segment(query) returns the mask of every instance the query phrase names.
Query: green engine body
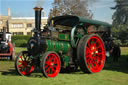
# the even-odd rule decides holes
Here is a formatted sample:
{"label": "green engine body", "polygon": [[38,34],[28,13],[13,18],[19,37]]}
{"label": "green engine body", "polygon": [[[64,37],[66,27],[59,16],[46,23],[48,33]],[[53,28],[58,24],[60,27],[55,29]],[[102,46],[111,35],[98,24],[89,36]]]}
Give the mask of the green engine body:
{"label": "green engine body", "polygon": [[54,51],[58,53],[59,53],[59,52],[64,54],[68,52],[69,50],[70,52],[71,46],[70,42],[66,41],[67,42],[63,41],[59,41],[51,40],[46,40],[47,46],[46,51]]}
{"label": "green engine body", "polygon": [[[60,41],[52,40],[46,40],[47,46],[46,51],[55,51],[55,52],[60,54],[61,55],[63,56],[60,56],[62,60],[63,61],[62,66],[65,68],[69,66],[69,59],[70,61],[69,57],[70,58],[72,54],[71,53],[72,50],[71,45],[69,41],[65,41],[59,40]],[[63,34],[63,36],[64,36],[64,35]]]}

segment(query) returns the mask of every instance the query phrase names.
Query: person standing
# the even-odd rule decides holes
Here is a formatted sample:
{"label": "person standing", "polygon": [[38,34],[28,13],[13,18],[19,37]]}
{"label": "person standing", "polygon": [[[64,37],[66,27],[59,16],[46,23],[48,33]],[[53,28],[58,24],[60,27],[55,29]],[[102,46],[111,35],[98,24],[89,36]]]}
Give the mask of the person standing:
{"label": "person standing", "polygon": [[106,41],[105,40],[105,44],[106,54],[106,62],[110,61],[109,60],[110,54],[109,49],[110,51],[110,46],[108,42]]}
{"label": "person standing", "polygon": [[119,45],[114,45],[112,55],[113,53],[113,62],[118,62],[118,60],[120,56],[121,52],[120,47]]}

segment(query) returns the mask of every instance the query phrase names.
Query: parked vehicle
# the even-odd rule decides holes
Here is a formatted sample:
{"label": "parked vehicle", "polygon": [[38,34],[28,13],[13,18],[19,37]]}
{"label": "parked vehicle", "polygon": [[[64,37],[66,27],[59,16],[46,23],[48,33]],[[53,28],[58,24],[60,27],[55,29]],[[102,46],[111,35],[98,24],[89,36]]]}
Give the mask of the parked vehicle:
{"label": "parked vehicle", "polygon": [[14,48],[11,42],[11,33],[5,31],[7,30],[4,28],[3,27],[3,32],[0,32],[0,59],[7,59],[14,60],[15,56]]}
{"label": "parked vehicle", "polygon": [[102,39],[106,36],[101,34],[102,30],[99,29],[111,28],[110,27],[112,26],[110,24],[103,22],[94,20],[86,19],[81,17],[68,15],[62,16],[58,16],[51,19],[50,19],[48,23],[43,30],[40,29],[41,23],[41,12],[42,8],[38,7],[35,8],[35,25],[34,34],[32,38],[28,41],[27,46],[28,51],[24,51],[20,53],[17,57],[15,62],[15,66],[17,71],[20,75],[29,75],[33,72],[36,67],[40,67],[40,68],[42,72],[45,77],[55,77],[60,71],[61,70],[66,70],[70,71],[71,70],[75,70],[79,67],[85,73],[95,73],[99,72],[103,69],[105,62],[105,49],[103,40]]}

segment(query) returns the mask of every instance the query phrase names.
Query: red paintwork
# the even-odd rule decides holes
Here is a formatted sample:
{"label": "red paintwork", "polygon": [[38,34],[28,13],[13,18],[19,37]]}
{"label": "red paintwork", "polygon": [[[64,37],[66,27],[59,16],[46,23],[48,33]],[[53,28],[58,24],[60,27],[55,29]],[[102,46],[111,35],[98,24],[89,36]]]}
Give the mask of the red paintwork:
{"label": "red paintwork", "polygon": [[9,53],[0,53],[0,56],[3,56],[1,57],[6,56],[11,56],[13,51],[13,45],[10,43],[8,43],[9,49],[10,50]]}
{"label": "red paintwork", "polygon": [[98,72],[103,68],[105,61],[105,50],[103,49],[105,49],[101,39],[99,37],[95,36],[94,36],[90,38],[87,44],[86,51],[85,52],[86,56],[85,56],[87,64],[88,67],[90,71],[94,73]]}
{"label": "red paintwork", "polygon": [[46,57],[45,64],[44,69],[45,67],[45,73],[46,73],[48,77],[53,77],[57,76],[57,75],[59,72],[60,66],[60,62],[59,58],[56,54],[52,53],[50,54]]}
{"label": "red paintwork", "polygon": [[18,68],[22,75],[29,75],[34,69],[34,65],[31,63],[30,62],[28,56],[22,55],[19,57],[18,64]]}

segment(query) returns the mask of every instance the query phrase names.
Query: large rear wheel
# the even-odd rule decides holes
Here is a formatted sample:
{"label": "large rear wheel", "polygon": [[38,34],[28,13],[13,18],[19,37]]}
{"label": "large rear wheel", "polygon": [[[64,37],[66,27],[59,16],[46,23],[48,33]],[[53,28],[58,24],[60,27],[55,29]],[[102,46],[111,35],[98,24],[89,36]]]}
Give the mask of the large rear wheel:
{"label": "large rear wheel", "polygon": [[30,75],[30,74],[34,69],[34,64],[32,63],[34,63],[32,59],[31,60],[30,56],[27,51],[24,51],[20,53],[19,54],[16,58],[15,63],[15,67],[17,71],[20,75],[24,75],[25,76]]}
{"label": "large rear wheel", "polygon": [[57,53],[50,51],[51,52],[46,52],[42,57],[42,58],[41,62],[40,67],[44,76],[47,77],[56,77],[59,72],[60,72],[61,62],[59,57]]}
{"label": "large rear wheel", "polygon": [[92,73],[96,73],[100,71],[101,71],[104,66],[105,62],[105,51],[104,44],[101,38],[99,38],[101,37],[95,34],[90,34],[92,35],[86,35],[82,37],[78,45],[77,56],[79,64],[80,67],[83,72]]}

